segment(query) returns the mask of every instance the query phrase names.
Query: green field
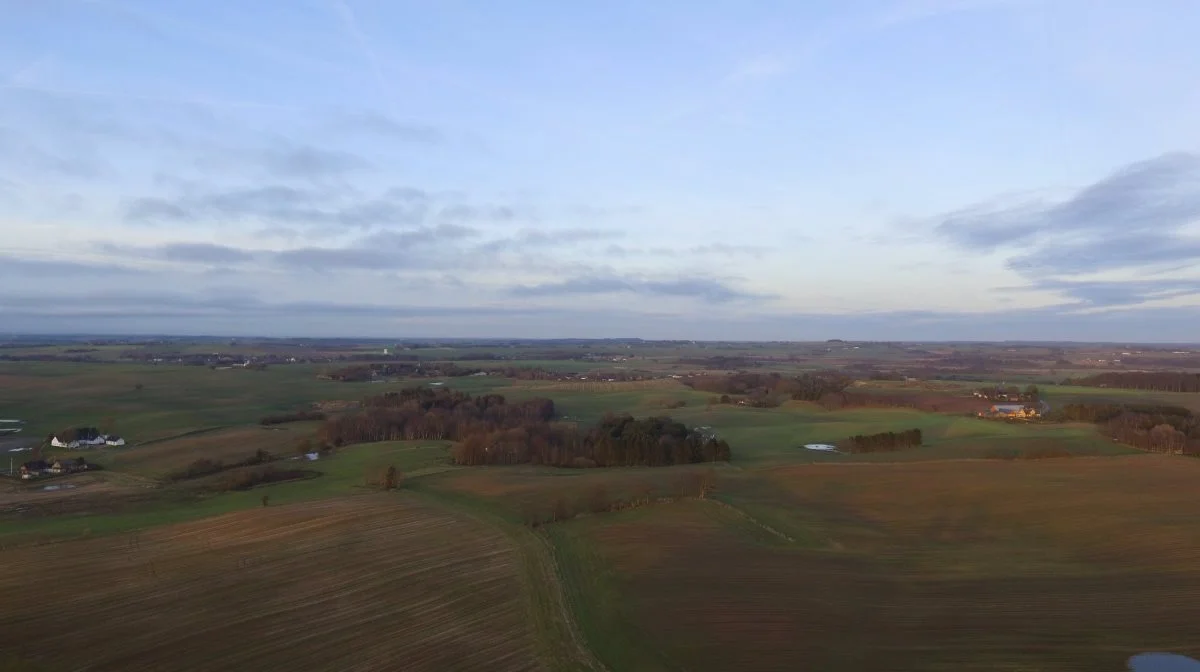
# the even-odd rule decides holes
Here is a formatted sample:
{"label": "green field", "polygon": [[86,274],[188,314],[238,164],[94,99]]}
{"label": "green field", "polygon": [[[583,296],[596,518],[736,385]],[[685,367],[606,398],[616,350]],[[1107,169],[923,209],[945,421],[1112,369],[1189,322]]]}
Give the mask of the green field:
{"label": "green field", "polygon": [[[187,529],[237,537],[227,519],[269,535],[275,526],[298,549],[306,548],[307,524],[328,558],[341,552],[337,528],[306,521],[329,505],[348,521],[410,511],[439,531],[417,534],[396,520],[396,533],[449,543],[443,526],[488,530],[488,545],[462,551],[507,559],[493,570],[520,586],[522,627],[507,621],[495,632],[526,632],[512,656],[536,655],[541,670],[876,669],[1113,669],[1132,653],[1160,649],[1197,653],[1186,627],[1200,616],[1200,544],[1185,499],[1200,463],[1186,457],[1146,456],[1102,436],[1093,425],[988,421],[963,413],[930,413],[907,408],[854,408],[834,411],[794,400],[770,409],[719,403],[669,377],[644,382],[518,381],[492,376],[358,383],[317,379],[327,364],[272,366],[264,371],[131,363],[0,362],[0,416],[24,419],[29,443],[65,427],[93,425],[123,434],[131,446],[77,452],[106,470],[45,481],[78,486],[62,491],[0,479],[0,560],[11,558],[10,580],[33,575],[38,549],[91,549],[118,578],[123,566],[113,553],[149,533],[163,538],[161,556],[192,564]],[[405,387],[438,383],[470,394],[499,393],[512,401],[549,396],[562,418],[587,426],[609,413],[670,416],[692,427],[709,427],[733,447],[731,463],[660,468],[456,467],[446,441],[400,441],[343,446],[315,461],[289,459],[322,423],[301,421],[263,429],[257,422],[266,415],[309,408],[314,402],[351,401]],[[175,483],[168,476],[201,458],[236,462],[268,450],[275,468],[306,471],[302,479],[223,493],[208,488],[220,475]],[[576,373],[613,365],[667,373],[690,370],[676,359],[714,355],[711,348],[659,345],[621,363],[560,360],[479,360],[480,367],[525,366]],[[925,445],[893,453],[847,454],[806,451],[805,443],[835,443],[849,436],[920,428]],[[1048,385],[1049,404],[1120,401],[1197,407],[1195,396]],[[870,382],[860,389],[886,394],[965,396],[983,380],[928,383]],[[743,347],[720,352],[778,356],[761,369],[791,372],[819,368],[847,348],[789,362],[785,346]],[[716,487],[703,498],[677,494],[688,474],[711,474]],[[528,511],[545,511],[566,501],[572,518],[531,528]],[[386,637],[387,623],[370,621],[368,600],[344,616]],[[390,465],[404,474],[399,491],[382,495],[376,483]],[[426,597],[452,605],[465,598],[449,580]],[[640,502],[632,508],[595,512],[588,506],[600,493],[611,501]],[[873,361],[904,361],[904,350],[863,346]],[[9,650],[0,636],[0,660],[30,661],[28,648]],[[450,563],[431,548],[399,563]],[[429,359],[460,356],[471,348],[414,350]],[[319,578],[322,569],[287,560],[287,571]],[[253,652],[234,646],[230,664],[252,661]],[[1085,607],[1086,615],[1056,607],[1056,601]],[[192,620],[177,627],[215,628],[218,624]],[[97,355],[118,358],[118,346],[103,346]],[[420,635],[440,642],[436,628]],[[48,659],[46,669],[69,669]]]}

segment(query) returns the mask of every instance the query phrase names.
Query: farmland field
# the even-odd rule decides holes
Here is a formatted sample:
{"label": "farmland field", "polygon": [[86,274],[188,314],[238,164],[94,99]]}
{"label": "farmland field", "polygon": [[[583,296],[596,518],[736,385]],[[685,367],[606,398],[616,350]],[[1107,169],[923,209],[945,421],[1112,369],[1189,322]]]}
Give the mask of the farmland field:
{"label": "farmland field", "polygon": [[[319,669],[458,669],[541,670],[525,611],[514,552],[503,536],[469,520],[407,498],[372,496],[250,511],[128,535],[65,543],[51,553],[39,546],[6,553],[0,588],[6,599],[0,615],[0,649],[46,669],[142,670]],[[58,645],[67,628],[71,644]]]}
{"label": "farmland field", "polygon": [[[971,391],[1011,380],[1037,382],[1051,409],[1075,402],[1200,408],[1199,395],[1062,385],[1046,369],[1062,357],[1081,362],[1071,375],[1086,376],[1102,348],[1026,348],[1043,366],[970,377],[962,358],[1006,360],[1003,346],[851,344],[432,344],[376,364],[384,343],[181,342],[79,347],[53,343],[3,350],[48,361],[0,361],[0,417],[24,419],[26,431],[4,442],[15,468],[27,460],[85,460],[101,469],[26,481],[0,476],[0,670],[163,669],[762,670],[1038,670],[1121,669],[1129,655],[1156,650],[1200,654],[1193,632],[1200,615],[1200,537],[1189,511],[1200,464],[1192,455],[1145,454],[1101,426],[1055,419],[1006,423],[974,417],[989,404]],[[333,439],[338,417],[361,423],[393,413],[386,403],[359,411],[363,398],[413,388],[553,401],[555,429],[586,431],[611,414],[666,417],[729,442],[730,461],[612,468],[561,468],[559,462],[456,464],[454,442],[435,428]],[[706,377],[790,375],[836,371],[856,398],[841,405],[734,390],[724,401]],[[51,448],[46,434],[82,425],[122,434],[129,445],[72,451]],[[888,452],[844,452],[848,437],[917,430],[921,445]],[[304,417],[263,427],[260,419],[318,407],[335,421]],[[340,382],[334,373],[378,366],[363,382]],[[457,417],[429,407],[411,422]],[[806,450],[808,443],[842,444],[843,453]],[[274,357],[265,369],[228,363]],[[94,361],[56,361],[84,350]],[[299,456],[299,448],[319,450],[316,461]],[[390,469],[395,488],[380,491]],[[265,450],[266,464],[245,463]]]}
{"label": "farmland field", "polygon": [[580,618],[598,650],[617,669],[664,669],[666,660],[689,670],[782,669],[801,659],[816,669],[911,670],[1004,669],[1120,669],[1132,652],[1160,649],[1200,654],[1192,625],[1200,615],[1200,534],[1186,513],[1200,463],[1181,468],[1170,458],[1139,457],[1069,460],[1046,464],[937,463],[896,465],[817,465],[773,471],[767,479],[783,495],[770,504],[785,519],[793,509],[805,512],[798,526],[811,528],[808,542],[759,539],[721,505],[702,501],[575,521],[550,528],[570,567],[577,604],[592,605]]}

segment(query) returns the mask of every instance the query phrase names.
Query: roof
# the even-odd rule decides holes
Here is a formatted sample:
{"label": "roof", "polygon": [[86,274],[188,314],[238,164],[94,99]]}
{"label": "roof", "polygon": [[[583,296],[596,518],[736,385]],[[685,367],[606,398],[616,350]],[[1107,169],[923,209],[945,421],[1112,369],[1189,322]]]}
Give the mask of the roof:
{"label": "roof", "polygon": [[999,404],[992,406],[996,411],[1001,412],[1012,413],[1020,411],[1026,408],[1026,405],[1022,404]]}

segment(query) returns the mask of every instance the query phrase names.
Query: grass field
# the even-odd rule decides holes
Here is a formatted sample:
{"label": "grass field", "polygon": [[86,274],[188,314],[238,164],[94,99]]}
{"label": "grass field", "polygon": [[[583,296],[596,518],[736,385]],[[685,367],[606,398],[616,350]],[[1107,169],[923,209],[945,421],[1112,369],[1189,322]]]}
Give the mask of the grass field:
{"label": "grass field", "polygon": [[111,430],[137,443],[196,430],[253,423],[268,414],[294,410],[321,399],[358,399],[378,392],[377,385],[340,383],[316,379],[316,367],[302,366],[276,367],[263,372],[243,370],[214,370],[204,367],[123,364],[1,363],[0,368],[0,405],[6,416],[26,420],[25,435],[38,437],[73,426],[103,426],[111,421]]}
{"label": "grass field", "polygon": [[798,526],[815,528],[808,537],[820,543],[764,543],[746,532],[744,523],[717,503],[696,501],[574,521],[551,528],[569,571],[576,604],[588,605],[579,617],[599,655],[617,670],[789,669],[803,660],[807,669],[918,670],[1121,669],[1130,655],[1155,649],[1200,654],[1192,626],[1200,613],[1200,533],[1188,516],[1190,484],[1200,477],[1200,463],[1139,455],[1126,458],[1063,460],[1047,463],[935,463],[900,465],[811,465],[770,471],[767,477],[780,518],[802,510]]}
{"label": "grass field", "polygon": [[520,585],[516,556],[504,536],[470,520],[401,495],[381,495],[251,511],[130,535],[65,543],[51,554],[38,546],[5,554],[0,583],[5,607],[0,613],[0,648],[48,669],[136,670],[325,669],[459,669],[540,670]]}
{"label": "grass field", "polygon": [[[1200,475],[1200,461],[1141,454],[1105,438],[1091,425],[992,422],[957,413],[931,413],[905,408],[857,408],[833,411],[796,401],[772,409],[722,405],[670,378],[639,382],[517,381],[491,376],[352,384],[317,379],[318,365],[273,366],[263,372],[168,365],[1,362],[0,417],[25,419],[31,441],[68,426],[97,425],[125,435],[132,445],[81,452],[106,470],[48,481],[77,487],[52,491],[6,479],[0,483],[0,669],[543,669],[576,671],[769,669],[996,670],[1122,669],[1127,656],[1154,649],[1199,654],[1192,632],[1200,614],[1200,528],[1192,523],[1190,495]],[[451,463],[449,441],[404,441],[345,446],[317,461],[279,461],[276,468],[306,470],[308,478],[232,492],[214,492],[216,481],[167,482],[163,476],[202,458],[236,463],[260,449],[289,458],[320,423],[291,423],[264,430],[259,418],[329,400],[353,400],[431,381],[474,394],[497,392],[512,400],[549,396],[562,416],[587,426],[609,412],[671,416],[690,426],[709,426],[734,447],[730,464],[662,468],[562,469],[530,466],[462,468]],[[481,367],[530,366],[578,371],[614,366],[680,372],[679,355],[787,354],[785,346],[716,349],[660,345],[627,362],[480,360]],[[801,445],[919,427],[925,445],[896,453],[853,455],[807,451]],[[1050,405],[1082,401],[1123,401],[1200,407],[1195,396],[1049,386]],[[965,398],[975,382],[869,382],[861,390]],[[793,372],[850,356],[817,346],[810,361],[771,360],[759,369]],[[715,474],[717,488],[707,499],[679,498],[680,486],[696,470]],[[571,520],[531,528],[530,512],[548,513],[560,499],[582,514]],[[399,492],[381,493],[372,483],[390,465],[405,475]],[[632,510],[588,513],[595,499],[647,502]],[[870,355],[882,361],[907,355],[880,345]],[[419,351],[424,359],[464,353],[450,348]],[[1070,457],[1019,460],[1047,452]]]}

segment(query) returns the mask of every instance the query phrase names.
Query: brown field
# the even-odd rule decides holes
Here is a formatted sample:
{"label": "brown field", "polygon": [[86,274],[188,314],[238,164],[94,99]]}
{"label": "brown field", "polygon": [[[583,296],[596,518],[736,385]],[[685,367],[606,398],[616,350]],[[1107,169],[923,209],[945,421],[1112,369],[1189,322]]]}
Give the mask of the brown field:
{"label": "brown field", "polygon": [[691,467],[608,470],[539,470],[534,468],[466,469],[441,474],[429,486],[432,490],[484,500],[494,509],[512,516],[520,516],[529,511],[548,512],[556,500],[561,499],[581,510],[596,496],[608,501],[671,496],[676,494],[686,474],[713,470],[712,465],[696,465]]}
{"label": "brown field", "polygon": [[0,591],[6,609],[0,610],[0,660],[6,654],[51,670],[257,670],[284,669],[361,670],[539,669],[513,548],[500,532],[401,495],[373,495],[248,511],[126,535],[24,548],[0,553]]}
{"label": "brown field", "polygon": [[314,423],[290,423],[269,428],[247,426],[202,433],[154,442],[149,444],[111,450],[110,468],[147,476],[160,477],[174,470],[183,468],[200,458],[229,462],[236,462],[252,456],[259,448],[276,455],[292,455],[298,442],[313,435]]}
{"label": "brown field", "polygon": [[811,528],[808,540],[789,544],[762,540],[731,521],[721,505],[692,500],[637,512],[579,519],[556,528],[572,548],[587,549],[598,558],[590,575],[608,575],[637,640],[683,669],[1030,670],[1120,670],[1133,653],[1161,650],[1200,655],[1200,531],[1191,512],[1200,461],[1152,456],[1015,462],[962,462],[801,466],[772,470],[762,482],[725,482],[732,502],[744,494],[747,512],[770,511]]}

